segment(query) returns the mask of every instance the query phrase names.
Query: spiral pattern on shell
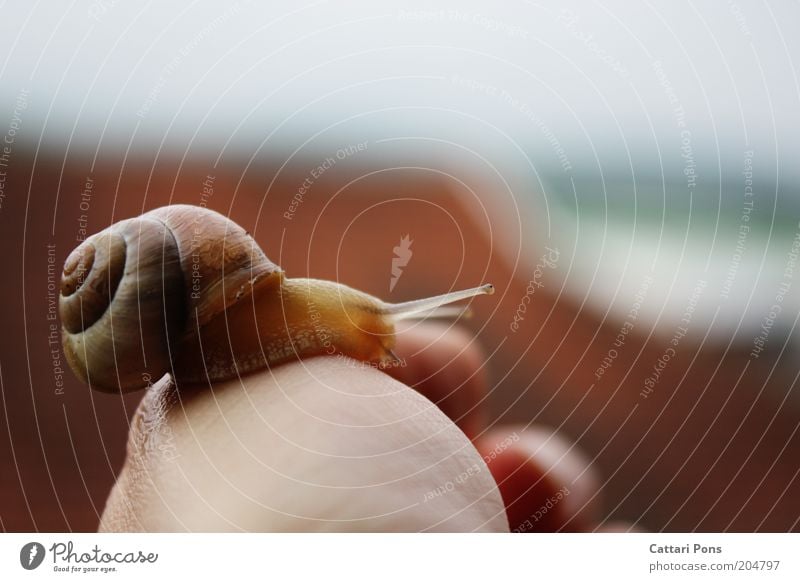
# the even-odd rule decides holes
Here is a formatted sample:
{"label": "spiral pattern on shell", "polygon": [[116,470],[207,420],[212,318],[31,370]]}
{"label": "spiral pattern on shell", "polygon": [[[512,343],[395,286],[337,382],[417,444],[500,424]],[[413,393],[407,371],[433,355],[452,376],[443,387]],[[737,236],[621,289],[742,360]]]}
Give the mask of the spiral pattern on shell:
{"label": "spiral pattern on shell", "polygon": [[88,238],[70,254],[65,263],[61,281],[59,308],[62,324],[62,340],[67,358],[74,371],[93,388],[111,392],[136,390],[170,372],[180,376],[180,355],[185,345],[195,345],[197,336],[212,319],[235,303],[249,297],[254,285],[281,281],[283,274],[279,267],[267,258],[252,238],[238,225],[216,212],[195,206],[174,205],[151,211],[137,218],[122,221]]}

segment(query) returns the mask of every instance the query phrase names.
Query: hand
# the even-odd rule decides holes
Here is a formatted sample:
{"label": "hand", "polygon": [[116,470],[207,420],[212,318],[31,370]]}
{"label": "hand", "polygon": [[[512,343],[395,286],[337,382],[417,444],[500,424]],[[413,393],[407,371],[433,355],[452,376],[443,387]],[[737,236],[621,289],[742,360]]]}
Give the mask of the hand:
{"label": "hand", "polygon": [[108,500],[99,529],[114,531],[509,531],[506,504],[512,528],[521,531],[589,528],[594,518],[596,479],[587,465],[566,443],[545,430],[519,427],[485,431],[486,385],[483,356],[471,335],[450,325],[423,323],[399,330],[396,352],[404,365],[383,371],[340,356],[310,358],[209,387],[177,390],[167,375],[148,390],[131,422],[126,463]]}

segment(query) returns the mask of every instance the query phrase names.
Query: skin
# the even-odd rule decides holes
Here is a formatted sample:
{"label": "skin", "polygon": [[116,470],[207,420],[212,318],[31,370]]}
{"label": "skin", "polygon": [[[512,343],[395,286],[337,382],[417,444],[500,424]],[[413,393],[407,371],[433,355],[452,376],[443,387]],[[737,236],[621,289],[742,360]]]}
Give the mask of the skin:
{"label": "skin", "polygon": [[[167,376],[148,390],[131,422],[127,461],[108,500],[99,529],[107,531],[509,531],[504,501],[490,466],[502,469],[503,490],[528,492],[515,500],[514,516],[533,514],[545,502],[536,495],[543,472],[554,478],[547,464],[573,463],[560,441],[551,451],[546,441],[533,449],[524,426],[513,430],[524,437],[486,463],[474,444],[486,438],[497,439],[503,428],[486,431],[482,401],[487,389],[482,354],[471,336],[455,327],[421,323],[399,330],[396,351],[406,366],[381,371],[340,356],[323,356],[292,362],[214,386],[177,389]],[[579,505],[585,494],[577,487],[569,503]],[[537,462],[537,455],[549,451],[546,464]]]}

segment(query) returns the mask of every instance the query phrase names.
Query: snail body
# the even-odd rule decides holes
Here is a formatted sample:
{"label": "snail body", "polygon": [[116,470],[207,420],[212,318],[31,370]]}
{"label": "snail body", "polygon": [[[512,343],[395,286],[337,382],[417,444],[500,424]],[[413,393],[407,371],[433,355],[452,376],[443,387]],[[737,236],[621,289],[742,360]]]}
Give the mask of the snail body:
{"label": "snail body", "polygon": [[281,268],[270,261],[248,233],[220,213],[196,206],[174,205],[150,211],[137,218],[123,220],[88,238],[67,257],[62,275],[59,306],[65,355],[73,371],[90,386],[102,391],[125,392],[141,388],[170,372],[178,383],[212,383],[307,356],[340,354],[367,362],[385,363],[394,360],[395,322],[400,319],[438,313],[457,314],[441,305],[494,291],[491,285],[400,304],[388,304],[368,294],[335,282],[287,277]]}

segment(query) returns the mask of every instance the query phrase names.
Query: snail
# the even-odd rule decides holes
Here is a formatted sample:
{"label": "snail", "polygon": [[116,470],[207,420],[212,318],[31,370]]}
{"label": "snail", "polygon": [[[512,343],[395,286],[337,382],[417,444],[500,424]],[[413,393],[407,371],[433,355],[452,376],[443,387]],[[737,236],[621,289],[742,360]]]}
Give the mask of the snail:
{"label": "snail", "polygon": [[94,388],[106,392],[125,392],[142,388],[169,372],[177,383],[213,383],[304,357],[335,353],[366,362],[386,364],[397,360],[392,350],[395,343],[395,323],[400,319],[459,314],[466,311],[442,305],[494,291],[492,284],[394,305],[342,284],[322,280],[287,277],[280,267],[271,262],[248,233],[228,218],[204,207],[174,205],[152,210],[136,218],[123,220],[85,239],[66,259],[61,280],[59,302],[63,345],[68,363],[77,376]]}

